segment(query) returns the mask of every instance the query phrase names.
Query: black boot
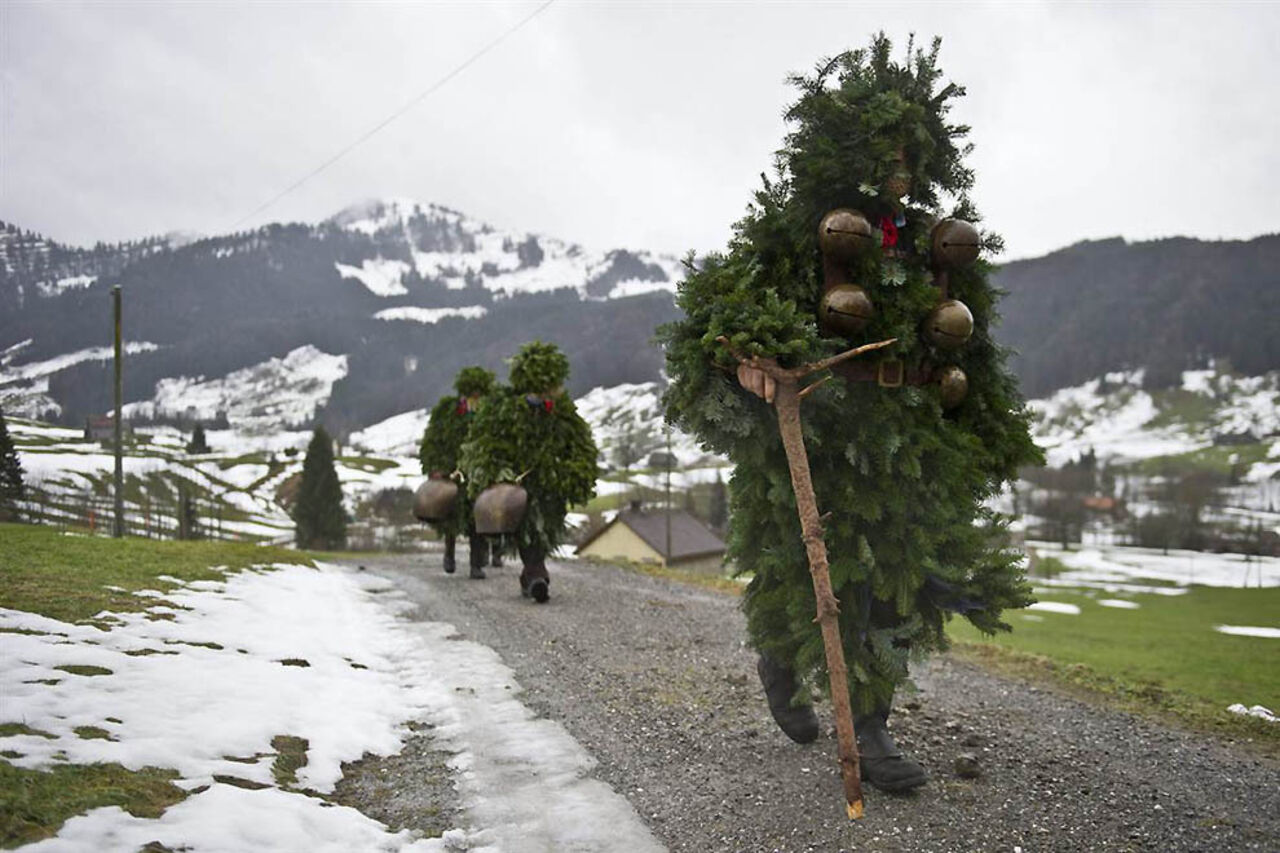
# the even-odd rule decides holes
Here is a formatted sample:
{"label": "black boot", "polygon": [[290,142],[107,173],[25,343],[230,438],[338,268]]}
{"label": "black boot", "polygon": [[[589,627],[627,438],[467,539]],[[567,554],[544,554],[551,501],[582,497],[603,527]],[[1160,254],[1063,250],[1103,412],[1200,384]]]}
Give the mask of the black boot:
{"label": "black boot", "polygon": [[486,579],[484,566],[488,559],[488,543],[485,537],[478,535],[471,535],[469,541],[470,579]]}
{"label": "black boot", "polygon": [[519,550],[520,556],[524,565],[519,579],[523,596],[532,598],[538,603],[545,603],[549,598],[549,576],[545,563],[545,556],[538,546],[521,546]]}
{"label": "black boot", "polygon": [[444,538],[445,546],[445,551],[443,563],[444,573],[451,574],[456,571],[456,566],[455,547],[456,539],[454,535],[450,534],[446,534]]}
{"label": "black boot", "polygon": [[819,722],[811,704],[792,705],[792,699],[796,691],[795,677],[792,670],[762,654],[757,661],[757,671],[762,682],[771,713],[775,721],[785,734],[797,743],[810,743],[817,738],[819,731]]}
{"label": "black boot", "polygon": [[855,728],[860,756],[861,777],[883,791],[890,792],[907,791],[925,784],[928,780],[928,774],[921,765],[906,757],[893,740],[887,728],[887,720],[889,709],[884,709],[855,719]]}

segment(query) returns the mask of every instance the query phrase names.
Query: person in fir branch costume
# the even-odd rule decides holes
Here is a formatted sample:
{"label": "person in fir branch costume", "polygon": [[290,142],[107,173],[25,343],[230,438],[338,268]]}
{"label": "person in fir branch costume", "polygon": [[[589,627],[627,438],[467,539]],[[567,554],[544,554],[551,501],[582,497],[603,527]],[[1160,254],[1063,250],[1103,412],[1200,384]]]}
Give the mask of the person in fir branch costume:
{"label": "person in fir branch costume", "polygon": [[[752,575],[742,602],[770,710],[784,732],[799,743],[813,741],[820,731],[809,693],[825,663],[810,572],[768,377],[735,356],[773,357],[786,368],[811,363],[858,345],[896,338],[890,346],[839,365],[803,401],[802,422],[836,597],[864,778],[883,790],[904,791],[925,783],[928,773],[898,749],[886,726],[895,692],[907,681],[909,659],[946,647],[945,622],[959,612],[985,632],[1009,629],[1000,612],[1031,603],[1030,590],[1001,520],[984,505],[1025,464],[1039,462],[1023,400],[990,333],[997,298],[978,250],[998,251],[999,237],[976,229],[978,214],[967,195],[974,175],[963,163],[965,127],[946,122],[948,107],[964,91],[953,83],[939,87],[938,40],[929,51],[908,49],[904,64],[892,60],[890,41],[880,33],[866,50],[849,51],[821,64],[812,76],[793,76],[800,97],[785,115],[791,125],[772,180],[766,178],[726,250],[691,267],[677,297],[685,318],[660,329],[671,383],[664,399],[667,417],[734,461],[728,554],[740,573]],[[944,214],[941,196],[955,200]]]}
{"label": "person in fir branch costume", "polygon": [[[419,455],[423,473],[430,475],[450,476],[459,469],[458,456],[477,411],[482,407],[482,402],[494,389],[497,380],[492,372],[480,366],[462,368],[455,380],[456,395],[442,396],[433,409],[421,442]],[[464,487],[459,490],[452,517],[435,525],[445,541],[444,571],[451,574],[456,571],[456,539],[459,534],[466,534],[469,544],[470,578],[485,579],[484,566],[488,559],[489,544],[486,538],[475,533],[471,504]]]}
{"label": "person in fir branch costume", "polygon": [[569,362],[554,344],[535,341],[523,345],[511,361],[509,387],[495,392],[477,415],[462,449],[460,462],[472,501],[491,484],[519,481],[528,493],[528,507],[514,537],[523,566],[520,579],[521,593],[542,604],[549,599],[549,577],[545,558],[565,540],[567,507],[588,502],[594,495],[598,452],[590,429],[563,388],[569,374]]}

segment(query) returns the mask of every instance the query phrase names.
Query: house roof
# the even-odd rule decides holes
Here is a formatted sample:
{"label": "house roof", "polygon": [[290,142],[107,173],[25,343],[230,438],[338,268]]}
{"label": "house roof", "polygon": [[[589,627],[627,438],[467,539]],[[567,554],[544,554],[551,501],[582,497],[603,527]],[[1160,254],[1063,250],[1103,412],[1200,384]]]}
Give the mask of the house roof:
{"label": "house roof", "polygon": [[[665,555],[667,560],[676,561],[724,553],[725,543],[699,521],[684,510],[672,509],[670,513],[671,519],[671,555]],[[577,547],[579,552],[615,524],[624,524],[659,555],[664,555],[666,550],[666,527],[667,511],[662,509],[642,510],[629,509],[618,513],[615,520],[603,526]]]}

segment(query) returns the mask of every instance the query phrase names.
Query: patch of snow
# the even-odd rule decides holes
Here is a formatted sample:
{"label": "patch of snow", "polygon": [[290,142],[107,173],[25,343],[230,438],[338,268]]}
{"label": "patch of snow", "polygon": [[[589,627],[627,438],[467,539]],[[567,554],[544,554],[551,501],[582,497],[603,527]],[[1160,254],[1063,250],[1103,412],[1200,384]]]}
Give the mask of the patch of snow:
{"label": "patch of snow", "polygon": [[429,412],[425,409],[418,409],[396,415],[350,435],[349,442],[352,446],[373,453],[392,456],[417,457],[419,446],[429,420]]}
{"label": "patch of snow", "polygon": [[1280,639],[1280,628],[1269,627],[1216,625],[1215,630],[1224,634],[1239,636]]}
{"label": "patch of snow", "polygon": [[487,308],[483,306],[469,306],[458,308],[449,307],[443,308],[429,308],[407,306],[385,309],[377,312],[374,317],[383,321],[400,320],[407,320],[427,324],[435,324],[444,318],[457,317],[468,319],[479,319],[487,314]]}
{"label": "patch of snow", "polygon": [[675,281],[659,281],[636,279],[629,279],[617,282],[606,297],[610,299],[617,299],[640,295],[657,291],[663,291],[673,293],[677,290]]}
{"label": "patch of snow", "polygon": [[[50,375],[86,361],[106,361],[114,358],[114,347],[103,346],[84,349],[61,355],[51,359],[15,366],[0,367],[0,385],[12,382],[30,380]],[[125,343],[123,347],[125,354],[130,355],[158,350],[159,346],[153,343],[132,341]]]}
{"label": "patch of snow", "polygon": [[269,432],[308,421],[329,398],[333,385],[347,375],[347,355],[327,355],[310,344],[293,350],[282,358],[274,358],[260,364],[236,371],[220,379],[180,377],[159,380],[153,401],[131,403],[124,407],[125,416],[148,418],[160,416],[190,417],[209,420],[224,412],[232,425],[246,432]]}
{"label": "patch of snow", "polygon": [[[107,631],[0,608],[0,628],[39,633],[8,633],[0,674],[8,714],[53,737],[14,734],[0,739],[0,747],[22,754],[11,763],[31,768],[114,760],[134,770],[148,765],[176,769],[186,790],[209,786],[155,819],[134,818],[116,807],[98,808],[66,822],[56,837],[31,845],[30,851],[101,849],[103,838],[126,850],[156,841],[172,849],[224,851],[255,849],[426,851],[462,846],[474,849],[619,849],[650,852],[662,849],[625,799],[590,774],[596,762],[556,722],[539,718],[519,700],[521,687],[493,649],[458,638],[452,625],[402,621],[412,605],[383,578],[321,563],[317,569],[288,565],[229,574],[224,580],[181,586],[163,593],[151,610],[173,616],[171,621],[150,621],[144,613],[119,613]],[[409,832],[392,833],[358,812],[277,788],[271,771],[274,735],[287,734],[308,739],[306,763],[298,772],[298,785],[328,793],[341,776],[341,762],[399,751],[412,721],[430,722],[437,744],[455,754],[451,761],[471,829],[450,831],[444,839],[415,841]],[[92,677],[71,675],[55,667],[75,664],[101,666],[111,673]],[[254,792],[214,781],[214,774],[232,776],[267,786]],[[83,739],[73,732],[79,725],[104,728],[112,739]],[[178,654],[129,655],[149,648]],[[298,658],[310,666],[285,666],[282,661]]]}
{"label": "patch of snow", "polygon": [[1252,716],[1274,723],[1280,720],[1269,708],[1261,705],[1256,705],[1247,707],[1241,703],[1237,703],[1228,707],[1227,711],[1234,714]]}
{"label": "patch of snow", "polygon": [[76,275],[62,278],[52,282],[44,281],[38,283],[37,287],[41,295],[45,297],[52,297],[68,290],[86,288],[90,286],[97,280],[97,276],[85,275]]}
{"label": "patch of snow", "polygon": [[1070,603],[1046,601],[1039,601],[1030,605],[1025,609],[1072,615],[1079,615],[1081,611],[1080,607]]}
{"label": "patch of snow", "polygon": [[1135,602],[1121,599],[1102,599],[1097,602],[1100,606],[1121,609],[1139,609],[1141,605]]}
{"label": "patch of snow", "polygon": [[343,278],[353,278],[361,282],[368,290],[376,295],[384,297],[403,295],[409,293],[400,280],[409,271],[409,265],[403,261],[378,258],[374,259],[366,259],[359,268],[335,262],[336,269]]}
{"label": "patch of snow", "polygon": [[[1221,554],[1173,549],[1166,554],[1160,550],[1125,546],[1084,548],[1066,551],[1051,543],[1029,542],[1039,555],[1054,558],[1069,569],[1050,580],[1037,578],[1035,582],[1071,586],[1094,586],[1121,583],[1137,580],[1160,581],[1186,587],[1193,584],[1217,587],[1241,587],[1247,575],[1250,586],[1258,585],[1268,587],[1280,586],[1280,557],[1254,557],[1246,559],[1243,555],[1226,553]],[[1117,587],[1111,586],[1106,591],[1115,591]]]}

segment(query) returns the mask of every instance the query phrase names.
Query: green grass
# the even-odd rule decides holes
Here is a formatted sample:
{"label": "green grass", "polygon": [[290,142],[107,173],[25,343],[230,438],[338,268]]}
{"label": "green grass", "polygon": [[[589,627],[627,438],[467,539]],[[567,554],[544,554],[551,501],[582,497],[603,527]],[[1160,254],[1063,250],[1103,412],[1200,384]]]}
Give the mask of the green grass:
{"label": "green grass", "polygon": [[307,752],[310,743],[307,739],[290,735],[277,735],[271,739],[271,746],[277,753],[272,766],[272,774],[278,786],[282,788],[289,788],[297,784],[296,772],[308,763]]}
{"label": "green grass", "polygon": [[1181,454],[1148,458],[1135,463],[1128,468],[1135,473],[1150,476],[1177,476],[1197,472],[1209,472],[1229,476],[1233,468],[1246,467],[1266,460],[1270,445],[1269,441],[1255,444],[1215,446]]}
{"label": "green grass", "polygon": [[[173,542],[134,538],[116,539],[64,535],[50,527],[0,524],[0,606],[71,622],[89,622],[101,610],[140,611],[158,602],[130,594],[137,589],[172,589],[173,583],[159,579],[160,574],[186,581],[223,578],[212,566],[224,566],[233,570],[277,562],[309,562],[309,555],[283,549],[214,541]],[[101,806],[116,805],[137,816],[154,818],[186,795],[171,783],[176,771],[152,768],[132,772],[117,764],[61,765],[47,771],[27,770],[0,760],[0,846],[12,847],[54,835],[67,818]],[[305,761],[305,740],[277,737],[277,772],[290,780]],[[18,722],[0,721],[0,736],[50,735]],[[110,731],[97,725],[74,728],[76,736],[86,739],[112,739]],[[80,677],[108,674],[103,667],[73,664],[57,668]],[[3,758],[17,758],[19,754],[10,750]]]}
{"label": "green grass", "polygon": [[1154,391],[1151,395],[1159,413],[1145,426],[1153,428],[1180,425],[1199,427],[1207,426],[1216,412],[1219,404],[1213,397],[1179,388]]}
{"label": "green grass", "polygon": [[24,769],[0,760],[0,846],[11,848],[53,836],[68,818],[95,808],[115,805],[138,817],[157,818],[170,806],[182,800],[187,794],[171,782],[178,775],[175,771],[153,768],[131,771],[118,764],[66,765],[43,771]]}
{"label": "green grass", "polygon": [[[1180,596],[1148,594],[1129,596],[1140,608],[1133,610],[1103,607],[1085,591],[1063,589],[1041,594],[1041,599],[1079,605],[1080,615],[1035,611],[1006,614],[1015,631],[987,638],[963,620],[954,620],[949,629],[961,655],[1023,675],[1039,675],[1069,686],[1082,688],[1128,710],[1174,717],[1193,727],[1269,742],[1268,750],[1280,750],[1279,727],[1228,713],[1226,707],[1235,703],[1280,708],[1280,640],[1222,634],[1213,629],[1220,624],[1275,627],[1280,609],[1280,588],[1238,589],[1195,587]],[[1026,615],[1042,617],[1042,621],[1027,620]]]}
{"label": "green grass", "polygon": [[295,551],[240,543],[209,541],[158,541],[132,537],[121,539],[61,535],[56,529],[34,525],[0,524],[0,607],[26,611],[68,622],[86,622],[102,610],[141,611],[157,602],[131,594],[142,589],[169,590],[174,584],[157,579],[161,574],[185,581],[222,579],[223,574],[210,567],[223,566],[233,570],[277,562],[309,563],[309,556]]}

